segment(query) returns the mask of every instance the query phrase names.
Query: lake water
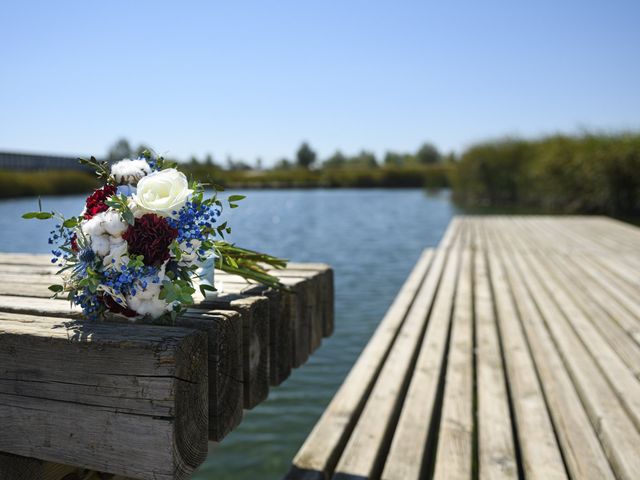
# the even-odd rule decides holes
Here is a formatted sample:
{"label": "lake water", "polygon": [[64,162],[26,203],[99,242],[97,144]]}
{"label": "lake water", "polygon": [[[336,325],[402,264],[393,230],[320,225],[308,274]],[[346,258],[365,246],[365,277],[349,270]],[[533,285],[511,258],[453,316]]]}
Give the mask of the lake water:
{"label": "lake water", "polygon": [[[335,271],[335,331],[303,366],[295,371],[280,387],[272,388],[268,400],[246,413],[242,424],[220,444],[193,478],[197,480],[280,479],[288,469],[291,460],[339,386],[425,247],[437,245],[456,209],[450,202],[448,191],[430,196],[421,190],[271,190],[239,192],[249,196],[228,218],[233,229],[232,240],[243,246],[264,251],[297,261],[323,262],[331,264]],[[38,209],[36,199],[0,201],[0,252],[48,252],[47,237],[52,223],[19,219],[22,212]],[[83,206],[84,196],[43,198],[43,209],[56,210],[68,215],[76,215]]]}

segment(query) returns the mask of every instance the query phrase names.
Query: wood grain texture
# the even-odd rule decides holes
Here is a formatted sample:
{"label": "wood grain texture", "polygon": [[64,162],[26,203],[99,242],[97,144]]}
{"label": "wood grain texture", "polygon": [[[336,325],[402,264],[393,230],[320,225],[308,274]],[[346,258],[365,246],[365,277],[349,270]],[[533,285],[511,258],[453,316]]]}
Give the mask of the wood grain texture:
{"label": "wood grain texture", "polygon": [[2,312],[0,316],[0,414],[4,428],[0,432],[0,451],[144,479],[166,479],[187,478],[205,458],[207,450],[207,346],[205,333],[185,328],[161,328],[139,325],[118,325],[72,322],[68,320]]}
{"label": "wood grain texture", "polygon": [[302,479],[329,478],[337,462],[338,458],[359,415],[392,344],[424,278],[430,268],[441,268],[443,259],[433,266],[433,250],[425,250],[390,307],[351,371],[296,456],[287,478],[292,479]]}
{"label": "wood grain texture", "polygon": [[[437,254],[434,266],[440,267],[431,269],[421,286],[385,362],[355,427],[336,468],[335,479],[378,476],[383,468],[385,451],[390,447],[393,431],[402,406],[402,400],[411,378],[412,370],[419,348],[423,333],[427,325],[427,319],[433,303],[440,280],[447,252],[442,251]],[[446,262],[446,272],[452,268],[451,264]]]}
{"label": "wood grain texture", "polygon": [[437,293],[411,381],[402,409],[381,477],[386,480],[418,479],[427,474],[433,467],[430,457],[437,441],[438,415],[444,382],[444,372],[455,292],[460,260],[460,250],[456,249],[449,253],[446,259],[446,266],[437,289]]}
{"label": "wood grain texture", "polygon": [[[529,301],[518,278],[514,278],[512,286],[520,313],[520,317],[531,351],[536,363],[538,373],[543,384],[546,398],[565,461],[572,478],[589,479],[611,479],[615,478],[595,432],[591,425],[577,393],[549,334],[544,327],[544,322],[534,304]],[[492,248],[489,254],[495,263],[497,254]]]}
{"label": "wood grain texture", "polygon": [[244,408],[249,409],[253,408],[267,398],[269,391],[269,310],[268,301],[265,297],[257,296],[249,296],[241,294],[223,293],[214,298],[208,299],[195,305],[193,311],[200,309],[207,309],[231,310],[239,313],[242,327],[242,356],[243,378],[243,400]]}
{"label": "wood grain texture", "polygon": [[462,253],[461,264],[455,296],[452,323],[452,328],[448,359],[441,419],[438,440],[434,474],[434,478],[442,478],[463,480],[471,478],[473,458],[473,347],[472,272],[473,253],[467,245]]}
{"label": "wood grain texture", "polygon": [[[252,408],[268,396],[269,384],[278,385],[290,375],[295,352],[299,352],[300,364],[309,356],[311,344],[311,326],[314,326],[318,341],[324,333],[325,316],[333,312],[333,305],[328,305],[329,289],[326,279],[332,270],[323,264],[297,264],[294,270],[285,273],[286,281],[292,287],[293,293],[269,289],[223,273],[226,291],[215,298],[201,299],[196,305],[176,320],[175,326],[203,332],[206,339],[205,371],[208,375],[206,402],[207,406],[208,439],[218,442],[241,422],[244,408]],[[82,318],[81,311],[62,300],[52,300],[47,286],[58,281],[55,275],[56,267],[52,266],[47,255],[0,254],[0,312],[31,317],[47,317],[52,321],[63,322]],[[69,470],[64,464],[13,455],[11,463],[5,458],[7,471],[18,463],[23,466],[34,465],[38,472],[60,472]],[[128,414],[127,407],[136,399],[122,396],[117,400],[122,403],[122,415]],[[15,383],[11,380],[1,379],[0,392]],[[133,326],[123,318],[114,318],[108,321],[124,322],[123,329]],[[297,329],[301,345],[294,348],[294,335]],[[135,321],[134,327],[140,327],[149,320],[144,319]],[[91,475],[92,471],[76,468],[76,472]],[[177,418],[174,423],[179,424],[184,420]],[[125,424],[121,422],[121,428],[127,430]]]}
{"label": "wood grain texture", "polygon": [[476,251],[474,261],[473,278],[476,348],[477,422],[478,466],[479,478],[484,480],[515,479],[518,473],[512,422],[498,327],[495,313],[486,257],[486,246],[483,237],[474,223],[470,223],[472,235],[472,243]]}
{"label": "wood grain texture", "polygon": [[[640,274],[640,229],[604,217],[485,216],[481,217],[457,217],[452,224],[460,235],[446,235],[436,252],[429,274],[424,277],[412,304],[395,302],[396,307],[407,309],[403,323],[392,323],[398,332],[387,352],[376,360],[377,378],[362,389],[360,359],[294,460],[289,479],[415,479],[419,478],[488,479],[632,479],[640,473]],[[350,402],[363,412],[345,412],[345,418],[333,419],[341,413],[333,405],[344,391],[362,396]],[[436,296],[433,306],[416,315],[416,309],[428,305],[434,293],[427,287],[435,271],[444,272],[432,286]],[[379,347],[377,333],[365,350]],[[415,341],[420,344],[414,361]]]}

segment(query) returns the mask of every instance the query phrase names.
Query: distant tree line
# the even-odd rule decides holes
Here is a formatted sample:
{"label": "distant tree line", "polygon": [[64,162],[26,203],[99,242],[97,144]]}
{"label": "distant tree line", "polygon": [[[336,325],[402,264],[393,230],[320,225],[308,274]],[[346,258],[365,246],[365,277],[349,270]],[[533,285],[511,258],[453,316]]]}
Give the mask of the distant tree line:
{"label": "distant tree line", "polygon": [[[256,188],[452,188],[454,200],[463,208],[486,209],[523,208],[534,211],[578,213],[602,213],[640,218],[640,133],[602,134],[585,133],[577,136],[555,135],[533,140],[508,138],[480,143],[470,147],[459,156],[452,154],[443,155],[433,144],[425,143],[414,152],[386,152],[380,159],[371,151],[363,150],[353,155],[346,155],[339,150],[322,160],[307,142],[302,143],[291,159],[281,159],[271,168],[263,168],[261,158],[253,164],[229,156],[221,163],[209,154],[200,159],[193,157],[182,163],[181,169],[190,176],[204,182],[213,182],[231,187]],[[85,191],[95,184],[95,178],[84,172],[54,171],[28,173],[5,170],[0,172],[0,197],[74,193]],[[108,150],[107,158],[113,161],[136,156],[149,147],[140,144],[136,149],[125,139],[120,139]]]}

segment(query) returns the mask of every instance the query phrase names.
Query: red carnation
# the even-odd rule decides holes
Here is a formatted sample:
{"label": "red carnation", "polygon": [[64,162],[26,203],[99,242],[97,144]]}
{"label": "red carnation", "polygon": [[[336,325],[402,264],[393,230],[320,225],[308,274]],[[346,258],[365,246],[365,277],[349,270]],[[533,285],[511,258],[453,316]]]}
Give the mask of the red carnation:
{"label": "red carnation", "polygon": [[177,238],[178,234],[177,230],[169,225],[165,218],[150,213],[136,219],[134,225],[130,226],[122,236],[128,243],[128,250],[130,254],[139,255],[143,255],[145,265],[159,265],[170,258],[169,247],[173,240]]}
{"label": "red carnation", "polygon": [[112,185],[106,185],[103,187],[96,190],[87,198],[86,205],[86,209],[83,217],[88,220],[97,214],[105,211],[109,208],[105,203],[107,199],[116,194],[117,187]]}

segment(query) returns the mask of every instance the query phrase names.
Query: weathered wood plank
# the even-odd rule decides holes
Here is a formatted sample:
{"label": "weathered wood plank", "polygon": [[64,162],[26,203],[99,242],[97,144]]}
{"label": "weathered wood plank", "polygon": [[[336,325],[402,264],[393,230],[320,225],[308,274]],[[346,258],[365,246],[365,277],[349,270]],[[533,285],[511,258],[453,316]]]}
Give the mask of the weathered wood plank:
{"label": "weathered wood plank", "polygon": [[0,414],[3,426],[0,432],[0,451],[144,479],[166,479],[187,478],[204,459],[207,451],[207,348],[205,335],[195,330],[182,328],[66,322],[62,319],[1,312],[0,317]]}
{"label": "weathered wood plank", "polygon": [[[334,271],[329,265],[321,263],[299,263],[289,262],[287,268],[281,272],[293,271],[312,271],[317,272],[320,276],[321,293],[318,297],[321,299],[323,324],[323,336],[327,337],[332,335],[334,330],[335,317],[334,308]],[[279,272],[273,272],[276,274]]]}
{"label": "weathered wood plank", "polygon": [[[243,374],[243,335],[241,314],[231,310],[217,310],[213,307],[209,309],[192,309],[176,320],[176,326],[199,329],[207,333],[208,350],[209,394],[209,413],[210,417],[209,432],[210,440],[220,440],[241,422],[243,414],[243,392],[245,385]],[[0,296],[0,311],[67,318],[82,318],[82,311],[77,307],[72,307],[65,300],[59,300],[4,296]]]}
{"label": "weathered wood plank", "polygon": [[444,478],[464,480],[471,478],[474,455],[473,448],[473,340],[472,253],[466,241],[462,253],[461,264],[455,296],[450,343],[442,409],[442,417],[440,422],[434,474],[434,478]]}
{"label": "weathered wood plank", "polygon": [[452,311],[460,259],[460,253],[457,249],[449,253],[446,269],[443,274],[429,318],[425,335],[420,350],[416,365],[385,464],[382,476],[383,480],[407,480],[421,478],[432,470],[433,456],[437,440],[437,431],[441,398],[444,382],[445,361],[448,344]]}
{"label": "weathered wood plank", "polygon": [[243,358],[242,319],[239,313],[226,310],[212,310],[195,313],[186,313],[176,320],[176,326],[192,328],[206,332],[208,347],[208,402],[209,440],[219,441],[239,425],[243,417],[243,392],[244,388],[243,375]]}
{"label": "weathered wood plank", "polygon": [[[572,478],[591,480],[606,479],[611,480],[615,478],[595,432],[591,425],[577,393],[539,313],[518,276],[511,277],[511,287],[520,312],[520,317],[539,375],[544,387],[545,396],[567,467]],[[496,266],[498,254],[493,246],[488,254]],[[479,383],[480,387],[485,389],[486,383]]]}
{"label": "weathered wood plank", "polygon": [[476,249],[474,261],[474,302],[476,341],[476,358],[478,461],[479,478],[488,480],[515,479],[518,475],[509,401],[499,335],[489,279],[484,238],[477,229],[476,222],[473,222],[473,234],[472,241]]}
{"label": "weathered wood plank", "polygon": [[[545,324],[556,344],[571,377],[617,476],[624,479],[633,479],[640,470],[640,458],[637,454],[637,447],[640,443],[640,435],[625,412],[623,407],[585,346],[580,342],[576,334],[567,323],[564,315],[550,298],[538,276],[529,273],[532,266],[527,256],[515,253],[509,257],[520,273],[521,278],[527,285],[528,290],[545,320]],[[510,241],[518,239],[509,234],[503,244],[507,249]],[[510,227],[501,222],[500,236]]]}
{"label": "weathered wood plank", "polygon": [[[522,468],[526,478],[536,480],[567,479],[562,457],[556,440],[552,422],[547,409],[541,385],[538,380],[535,365],[529,351],[527,341],[518,319],[521,312],[517,309],[510,287],[511,278],[507,276],[507,271],[491,252],[488,257],[490,279],[493,290],[495,306],[507,371],[507,381],[512,402],[514,419],[522,463]],[[491,236],[486,243],[491,244],[495,241]]]}
{"label": "weathered wood plank", "polygon": [[253,408],[267,398],[269,391],[269,310],[268,300],[261,296],[248,296],[240,294],[223,293],[214,298],[209,298],[195,305],[191,312],[195,312],[202,309],[207,310],[232,310],[239,313],[242,326],[242,337],[243,397],[244,408],[249,409]]}
{"label": "weathered wood plank", "polygon": [[[553,324],[563,323],[556,316],[568,320],[568,327],[576,333],[577,337],[592,355],[610,383],[633,422],[640,428],[640,383],[628,367],[624,363],[613,347],[607,343],[598,330],[584,312],[565,290],[565,284],[556,280],[554,268],[548,264],[544,255],[537,255],[533,246],[531,246],[531,253],[527,255],[519,255],[515,257],[521,261],[531,280],[536,276],[542,283],[544,289],[539,291],[542,296],[546,290],[545,304],[549,304],[548,311],[552,312]],[[501,231],[503,235],[507,235],[513,244],[526,242],[519,230],[518,224],[513,220],[505,223]],[[603,316],[593,319],[597,322],[607,321]],[[613,331],[606,328],[607,333]],[[575,366],[581,369],[581,364]],[[531,288],[537,288],[538,284]]]}
{"label": "weathered wood plank", "polygon": [[82,468],[50,462],[28,457],[24,457],[0,452],[0,478],[3,480],[134,480],[133,478],[120,475],[114,475],[102,472],[97,472]]}
{"label": "weathered wood plank", "polygon": [[296,456],[287,479],[326,479],[332,474],[341,452],[345,445],[385,359],[427,272],[434,268],[442,268],[442,259],[433,264],[433,250],[425,250],[370,340],[347,377]]}
{"label": "weathered wood plank", "polygon": [[446,264],[446,272],[455,267],[455,262],[446,262],[447,251],[437,251],[433,267],[422,284],[385,362],[336,468],[335,479],[367,478],[379,476],[384,464],[384,456],[391,443],[391,436],[402,406],[402,401],[410,380],[414,363],[419,351],[420,344],[427,323],[427,319],[436,295],[443,268]]}
{"label": "weathered wood plank", "polygon": [[[543,249],[535,250],[544,264],[546,270],[552,274],[551,282],[560,287],[561,292],[558,301],[562,303],[570,298],[569,303],[574,305],[581,310],[579,321],[585,321],[582,314],[588,318],[593,326],[617,353],[636,377],[640,377],[640,323],[637,318],[624,309],[613,299],[607,295],[606,291],[601,284],[595,281],[583,270],[577,267],[579,262],[571,258],[550,253]],[[528,224],[517,224],[520,228],[524,229],[523,234],[528,236],[532,235]]]}

